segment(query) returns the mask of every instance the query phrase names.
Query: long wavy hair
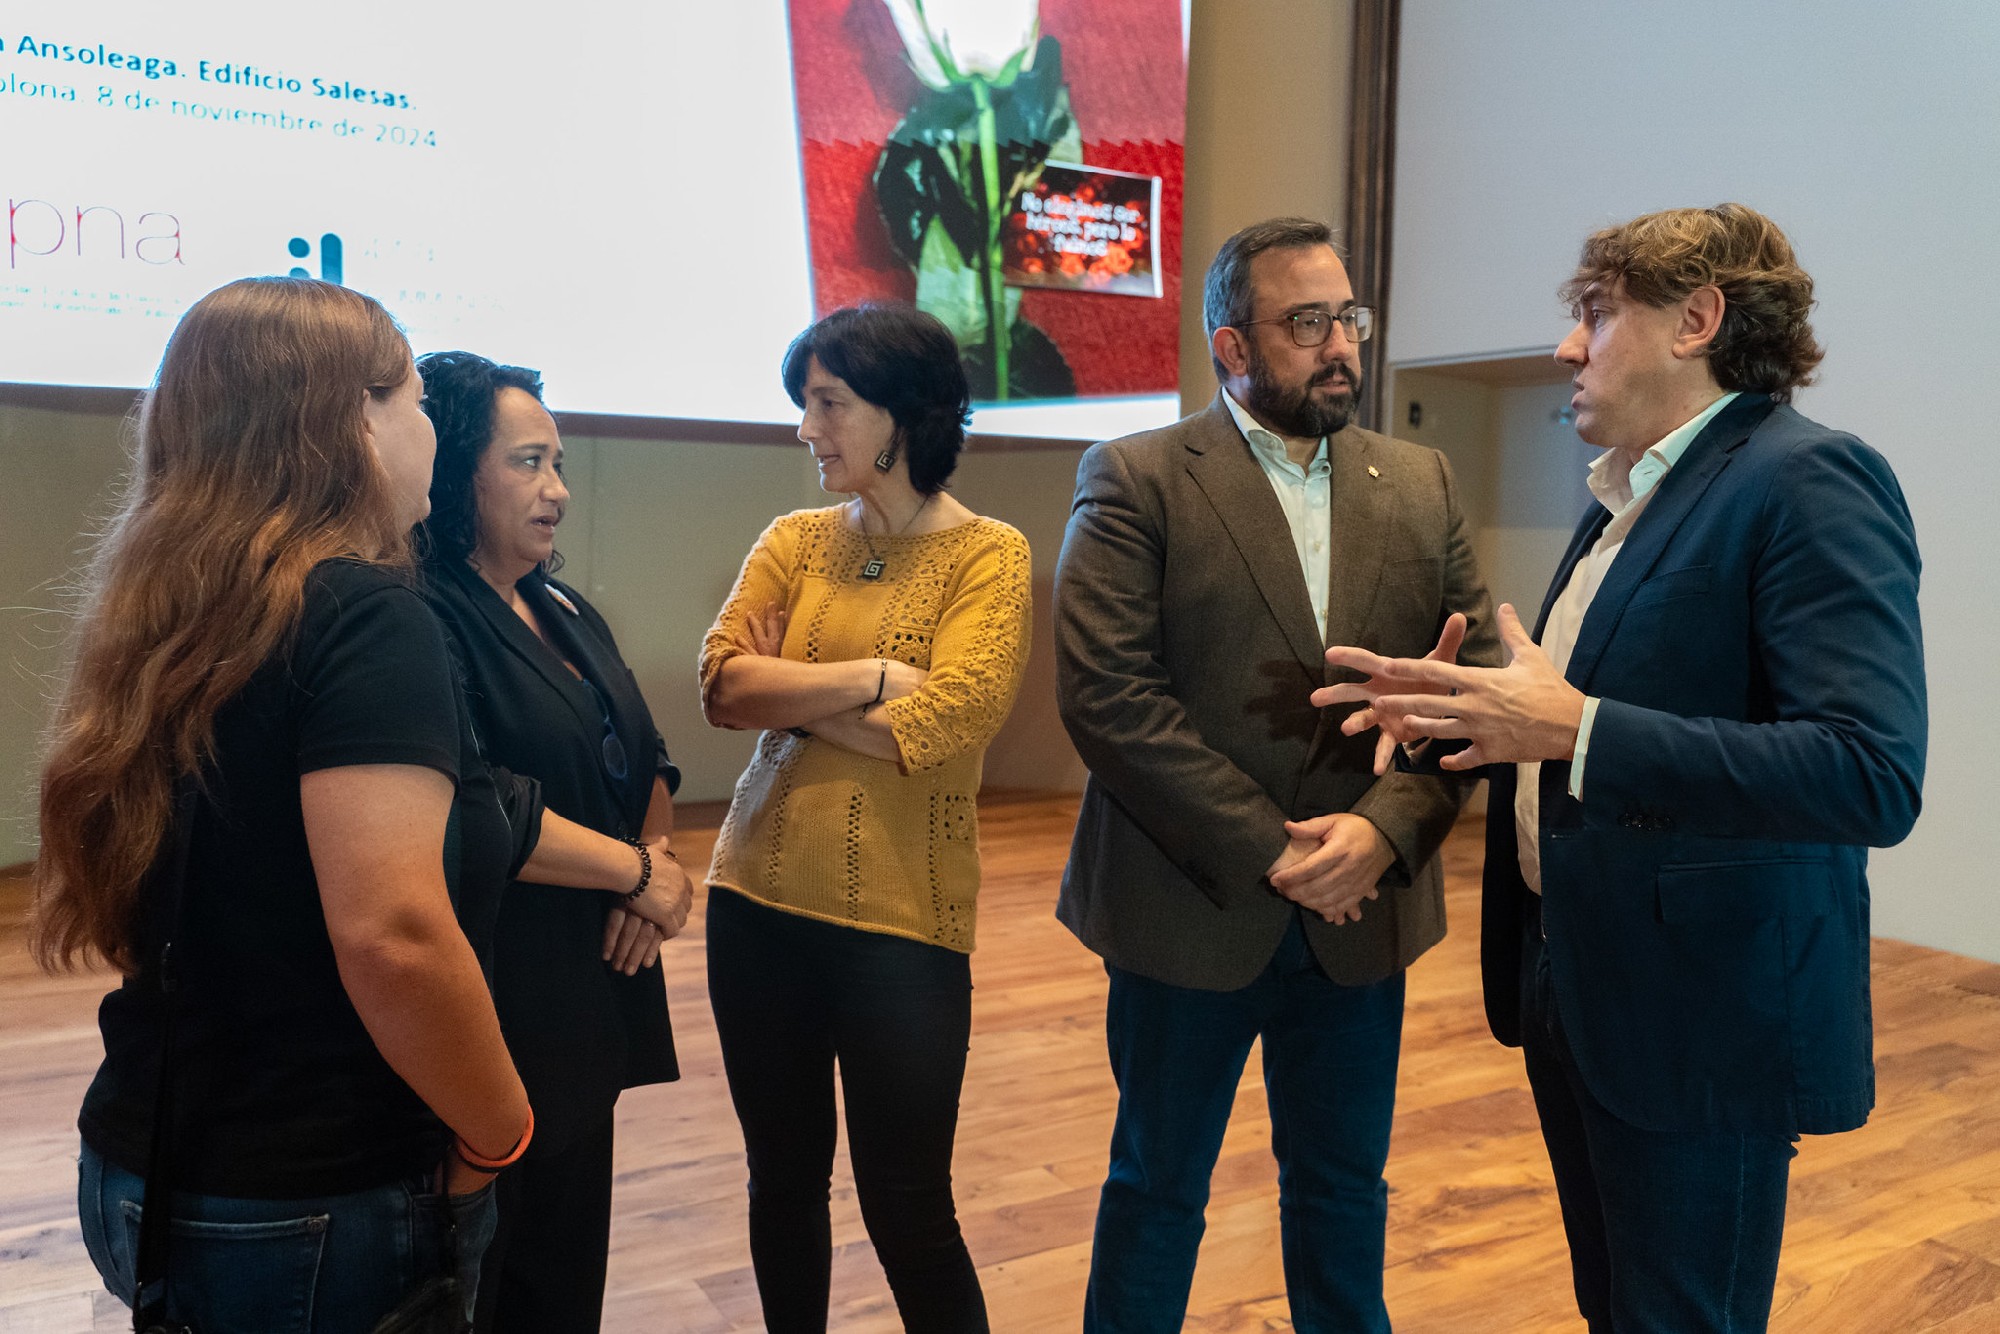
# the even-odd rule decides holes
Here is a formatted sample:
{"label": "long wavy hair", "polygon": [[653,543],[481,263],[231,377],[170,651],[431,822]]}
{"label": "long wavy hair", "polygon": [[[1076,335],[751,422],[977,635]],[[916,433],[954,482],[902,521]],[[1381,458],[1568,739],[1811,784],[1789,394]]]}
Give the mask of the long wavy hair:
{"label": "long wavy hair", "polygon": [[306,580],[316,564],[342,555],[403,567],[410,561],[406,524],[364,426],[364,399],[385,397],[412,372],[408,342],[379,303],[352,290],[310,279],[260,278],[234,282],[209,294],[187,311],[167,345],[155,384],[139,408],[136,447],[118,510],[101,535],[78,589],[70,659],[50,724],[40,785],[40,851],[35,865],[30,947],[44,969],[66,969],[93,953],[128,975],[139,970],[132,939],[141,888],[165,841],[177,777],[196,772],[212,748],[216,715],[287,642],[300,617]]}

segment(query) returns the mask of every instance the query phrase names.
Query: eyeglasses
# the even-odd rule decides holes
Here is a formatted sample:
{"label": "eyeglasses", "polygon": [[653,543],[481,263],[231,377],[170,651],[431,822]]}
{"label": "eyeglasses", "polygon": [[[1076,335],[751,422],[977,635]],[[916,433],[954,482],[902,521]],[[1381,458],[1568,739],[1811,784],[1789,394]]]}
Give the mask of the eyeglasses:
{"label": "eyeglasses", "polygon": [[1372,331],[1374,310],[1368,307],[1352,306],[1336,313],[1319,310],[1306,310],[1268,319],[1238,321],[1236,327],[1264,324],[1288,324],[1294,344],[1302,348],[1317,347],[1327,342],[1336,322],[1342,327],[1349,342],[1358,344],[1367,341]]}
{"label": "eyeglasses", "polygon": [[626,752],[617,734],[608,703],[595,685],[586,678],[580,678],[582,683],[590,693],[604,719],[605,728],[600,745],[601,761],[606,772],[614,782],[622,782],[627,778],[629,770]]}

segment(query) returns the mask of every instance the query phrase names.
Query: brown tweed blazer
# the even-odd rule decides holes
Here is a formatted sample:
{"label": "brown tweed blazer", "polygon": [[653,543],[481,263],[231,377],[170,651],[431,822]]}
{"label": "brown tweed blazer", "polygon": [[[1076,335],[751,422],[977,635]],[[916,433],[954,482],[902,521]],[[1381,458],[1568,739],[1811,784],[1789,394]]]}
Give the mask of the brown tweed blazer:
{"label": "brown tweed blazer", "polygon": [[[1056,578],[1054,618],[1061,717],[1090,771],[1057,912],[1084,944],[1118,967],[1179,986],[1228,991],[1248,984],[1272,958],[1295,908],[1262,879],[1286,842],[1282,821],[1348,810],[1372,820],[1399,858],[1359,922],[1332,927],[1310,911],[1302,914],[1310,944],[1331,979],[1351,986],[1379,980],[1408,965],[1446,930],[1436,852],[1475,780],[1371,773],[1374,733],[1348,739],[1336,726],[1347,708],[1313,709],[1308,693],[1338,678],[1328,666],[1291,532],[1273,489],[1219,395],[1208,408],[1169,427],[1095,445],[1084,455]],[[1349,426],[1330,439],[1332,572],[1326,640],[1412,657],[1429,652],[1448,613],[1463,610],[1472,621],[1461,661],[1497,663],[1500,652],[1448,464],[1440,453]]]}

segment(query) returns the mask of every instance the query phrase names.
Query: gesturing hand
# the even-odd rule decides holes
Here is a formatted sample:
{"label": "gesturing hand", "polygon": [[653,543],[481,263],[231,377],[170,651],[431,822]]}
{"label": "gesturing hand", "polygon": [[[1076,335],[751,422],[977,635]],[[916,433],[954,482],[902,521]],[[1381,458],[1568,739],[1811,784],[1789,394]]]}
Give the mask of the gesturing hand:
{"label": "gesturing hand", "polygon": [[1379,897],[1377,883],[1395,860],[1395,852],[1377,827],[1366,818],[1348,813],[1335,813],[1299,822],[1287,821],[1284,828],[1292,840],[1266,875],[1276,891],[1334,924],[1361,919],[1361,902]]}
{"label": "gesturing hand", "polygon": [[[1386,720],[1380,718],[1371,703],[1380,694],[1448,693],[1441,687],[1427,687],[1417,680],[1377,673],[1362,683],[1325,687],[1313,692],[1310,700],[1317,708],[1363,698],[1371,702],[1341,722],[1344,735],[1356,735],[1370,727],[1380,727],[1372,769],[1378,776],[1388,772],[1397,745],[1415,739],[1414,734],[1401,735],[1396,727],[1401,718]],[[1420,661],[1454,664],[1467,630],[1467,619],[1462,612],[1448,615],[1435,648]],[[1327,660],[1335,666],[1353,665],[1335,657],[1335,653],[1353,651],[1344,647],[1327,651]],[[1386,664],[1405,660],[1375,659]]]}
{"label": "gesturing hand", "polygon": [[1465,738],[1473,744],[1443,759],[1440,766],[1457,772],[1490,763],[1562,759],[1572,756],[1586,697],[1567,682],[1525,630],[1510,603],[1499,606],[1496,626],[1510,660],[1504,668],[1473,668],[1430,659],[1388,659],[1356,647],[1341,646],[1327,650],[1328,662],[1364,673],[1370,680],[1322,688],[1311,696],[1316,705],[1361,700],[1370,705],[1343,722],[1343,731],[1352,734],[1374,724],[1399,741],[1423,737]]}

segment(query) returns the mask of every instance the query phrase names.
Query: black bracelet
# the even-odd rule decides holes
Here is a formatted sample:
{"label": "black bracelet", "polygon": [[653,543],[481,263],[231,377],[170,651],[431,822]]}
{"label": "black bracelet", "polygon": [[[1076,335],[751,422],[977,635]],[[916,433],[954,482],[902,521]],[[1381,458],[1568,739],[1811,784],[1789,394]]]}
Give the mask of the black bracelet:
{"label": "black bracelet", "polygon": [[886,681],[886,659],[878,659],[879,672],[878,679],[878,688],[875,696],[868,707],[881,703]]}
{"label": "black bracelet", "polygon": [[653,865],[650,851],[642,842],[627,839],[626,843],[637,851],[640,858],[641,870],[638,882],[635,887],[624,895],[625,902],[630,902],[640,898],[648,889],[652,875]]}

